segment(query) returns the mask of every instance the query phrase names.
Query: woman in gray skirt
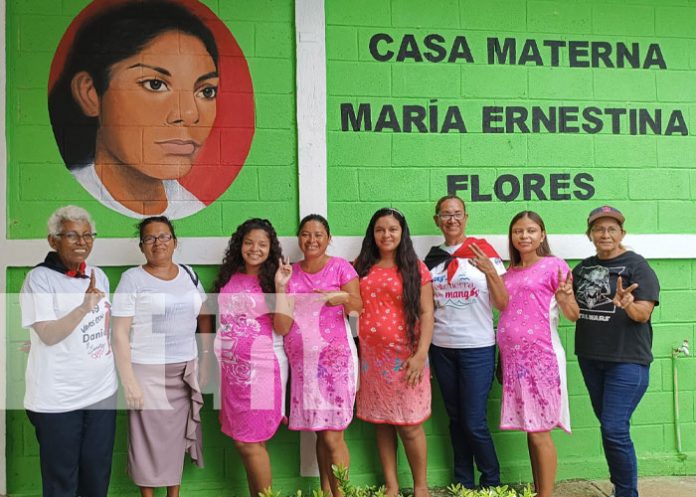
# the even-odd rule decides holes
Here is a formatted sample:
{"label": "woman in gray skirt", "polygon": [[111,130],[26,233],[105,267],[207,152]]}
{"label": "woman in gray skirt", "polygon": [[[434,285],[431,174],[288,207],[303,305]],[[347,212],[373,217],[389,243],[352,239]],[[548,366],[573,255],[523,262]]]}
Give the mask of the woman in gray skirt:
{"label": "woman in gray skirt", "polygon": [[206,297],[197,276],[189,267],[174,263],[172,257],[177,241],[173,226],[165,216],[145,218],[140,224],[140,248],[147,261],[144,265],[130,269],[123,274],[115,293],[112,313],[114,317],[113,336],[116,361],[123,385],[125,398],[129,408],[128,472],[144,497],[152,496],[156,487],[167,487],[167,497],[178,497],[185,454],[189,454],[195,464],[203,466],[200,423],[200,411],[203,401],[197,378],[197,347],[195,336],[197,326],[204,334],[203,361],[208,361],[213,335],[210,317],[200,313]]}

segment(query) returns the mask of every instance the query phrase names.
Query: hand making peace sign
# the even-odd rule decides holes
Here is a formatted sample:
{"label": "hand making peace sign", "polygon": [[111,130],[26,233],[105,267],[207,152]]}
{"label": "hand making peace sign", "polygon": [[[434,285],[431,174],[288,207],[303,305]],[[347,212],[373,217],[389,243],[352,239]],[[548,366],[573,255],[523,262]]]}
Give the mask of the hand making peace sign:
{"label": "hand making peace sign", "polygon": [[278,263],[278,268],[275,274],[275,284],[277,288],[279,287],[284,289],[287,285],[292,275],[292,267],[288,259],[279,258]]}
{"label": "hand making peace sign", "polygon": [[624,309],[633,303],[635,299],[632,293],[639,286],[638,283],[634,283],[628,287],[624,289],[623,286],[622,278],[619,276],[617,280],[616,293],[612,301],[615,306]]}
{"label": "hand making peace sign", "polygon": [[564,279],[561,268],[558,268],[558,287],[555,294],[557,300],[563,300],[573,296],[572,273],[573,272],[569,271]]}

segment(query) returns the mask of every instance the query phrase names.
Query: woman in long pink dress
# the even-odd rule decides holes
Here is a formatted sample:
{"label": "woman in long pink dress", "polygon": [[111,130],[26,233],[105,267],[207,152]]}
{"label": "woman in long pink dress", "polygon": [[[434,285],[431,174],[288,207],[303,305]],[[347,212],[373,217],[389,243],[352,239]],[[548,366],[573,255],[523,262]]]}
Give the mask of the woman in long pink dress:
{"label": "woman in long pink dress", "polygon": [[282,264],[276,280],[276,312],[274,316],[276,330],[285,334],[285,348],[291,369],[290,408],[289,425],[290,430],[312,431],[317,433],[316,451],[322,490],[338,497],[339,491],[331,469],[332,464],[349,466],[349,455],[343,432],[352,421],[357,379],[357,354],[346,316],[351,313],[358,314],[362,309],[357,274],[348,261],[327,255],[326,250],[331,237],[328,223],[324,217],[313,213],[301,221],[298,235],[300,248],[304,256],[303,260],[292,265]]}
{"label": "woman in long pink dress", "polygon": [[238,227],[229,242],[215,285],[218,298],[220,325],[215,342],[215,352],[221,368],[221,403],[220,420],[222,432],[232,438],[245,466],[251,497],[272,485],[270,460],[264,443],[273,437],[284,417],[285,388],[287,377],[287,360],[284,353],[282,337],[273,331],[273,318],[267,302],[268,295],[275,291],[275,278],[282,252],[276,233],[269,221],[255,218],[247,220]]}
{"label": "woman in long pink dress", "polygon": [[405,217],[396,209],[384,208],[374,214],[368,226],[360,254],[354,263],[360,279],[360,290],[365,308],[359,319],[359,333],[361,372],[360,388],[357,400],[357,417],[375,424],[378,450],[385,480],[386,496],[397,496],[399,489],[396,461],[397,434],[402,441],[413,475],[415,497],[428,496],[427,475],[427,449],[423,423],[431,414],[431,392],[428,353],[433,331],[433,296],[430,272],[418,259],[414,251]]}
{"label": "woman in long pink dress", "polygon": [[528,444],[534,482],[538,497],[552,497],[557,464],[556,450],[550,432],[556,426],[570,433],[570,422],[566,381],[565,355],[557,330],[560,310],[567,319],[574,322],[579,318],[579,309],[574,297],[570,268],[562,259],[552,256],[542,218],[533,211],[522,211],[511,220],[509,232],[510,267],[502,277],[509,295],[508,304],[500,316],[497,338],[502,366],[503,396],[502,400],[500,428],[506,430],[519,430],[527,432]]}

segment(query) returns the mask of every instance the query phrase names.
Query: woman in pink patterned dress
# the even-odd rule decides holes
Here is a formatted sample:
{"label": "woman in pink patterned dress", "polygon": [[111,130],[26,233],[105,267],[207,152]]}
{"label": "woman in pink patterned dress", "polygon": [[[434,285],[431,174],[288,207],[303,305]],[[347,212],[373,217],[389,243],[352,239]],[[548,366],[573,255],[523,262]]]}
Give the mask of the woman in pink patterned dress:
{"label": "woman in pink patterned dress", "polygon": [[363,310],[356,271],[346,260],[325,254],[331,237],[327,220],[320,215],[310,214],[301,221],[298,235],[300,248],[304,255],[303,260],[290,266],[283,263],[276,278],[276,311],[274,319],[276,329],[285,335],[285,348],[291,368],[290,409],[289,426],[291,430],[314,431],[317,435],[316,451],[322,490],[338,497],[339,491],[331,469],[332,464],[348,467],[350,455],[342,433],[352,421],[357,379],[357,353],[346,317],[350,313],[356,314]]}
{"label": "woman in pink patterned dress", "polygon": [[273,437],[284,417],[285,387],[287,376],[287,360],[284,353],[282,337],[273,332],[272,315],[269,310],[266,297],[275,291],[274,278],[283,255],[275,230],[267,219],[250,219],[239,225],[230,240],[214,286],[218,296],[220,324],[215,343],[215,352],[221,368],[221,402],[220,421],[222,431],[233,439],[245,467],[251,497],[271,486],[271,465],[265,442]]}
{"label": "woman in pink patterned dress", "polygon": [[570,433],[570,422],[566,381],[565,354],[557,332],[559,309],[568,320],[575,322],[579,316],[579,309],[574,297],[569,266],[561,259],[551,255],[543,221],[537,213],[523,210],[512,219],[509,232],[510,267],[503,277],[509,296],[509,303],[500,316],[497,337],[502,365],[503,389],[500,428],[506,430],[519,430],[527,432],[528,444],[534,482],[538,497],[552,497],[557,465],[556,450],[549,432],[557,426]]}
{"label": "woman in pink patterned dress", "polygon": [[374,214],[368,226],[360,254],[354,263],[360,279],[360,290],[365,308],[359,319],[359,331],[361,378],[357,401],[357,416],[361,419],[375,424],[378,450],[385,478],[386,495],[390,497],[397,495],[399,490],[397,475],[396,454],[397,433],[402,440],[413,476],[415,497],[428,496],[427,475],[427,449],[423,423],[431,414],[430,373],[428,363],[428,353],[433,331],[433,294],[430,273],[425,265],[419,261],[413,247],[405,217],[396,209],[384,208]]}

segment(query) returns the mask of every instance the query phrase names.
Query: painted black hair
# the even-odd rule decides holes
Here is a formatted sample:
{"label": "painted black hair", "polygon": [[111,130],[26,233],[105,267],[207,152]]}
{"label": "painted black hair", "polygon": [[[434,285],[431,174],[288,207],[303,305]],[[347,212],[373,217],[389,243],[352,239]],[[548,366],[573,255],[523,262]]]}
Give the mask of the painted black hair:
{"label": "painted black hair", "polygon": [[241,272],[246,267],[241,252],[244,237],[251,231],[257,229],[262,230],[267,234],[270,244],[269,256],[262,265],[259,274],[259,283],[264,293],[270,294],[275,292],[275,285],[274,278],[278,267],[279,259],[283,257],[281,246],[275,230],[267,219],[251,218],[239,225],[231,236],[224,257],[213,286],[215,293],[219,293],[220,289],[229,281],[233,274]]}
{"label": "painted black hair", "polygon": [[396,250],[395,259],[397,268],[402,278],[403,286],[403,294],[402,299],[407,328],[407,332],[412,344],[415,344],[415,329],[420,309],[421,278],[418,258],[413,247],[409,228],[404,215],[398,210],[391,208],[382,208],[375,212],[368,225],[362,244],[360,253],[353,264],[360,278],[366,276],[370,270],[380,259],[380,253],[375,238],[374,231],[377,221],[381,218],[387,216],[393,216],[400,224],[402,231],[401,240]]}
{"label": "painted black hair", "polygon": [[212,32],[199,18],[182,5],[166,0],[138,0],[116,5],[99,12],[85,21],[78,31],[68,54],[60,76],[50,92],[48,101],[50,118],[60,153],[69,170],[91,164],[94,160],[97,131],[99,126],[97,117],[86,116],[72,95],[71,84],[73,77],[81,71],[87,72],[92,78],[96,92],[101,96],[108,89],[111,69],[114,64],[138,53],[155,38],[164,32],[176,30],[193,36],[201,40],[218,68],[218,50]]}

